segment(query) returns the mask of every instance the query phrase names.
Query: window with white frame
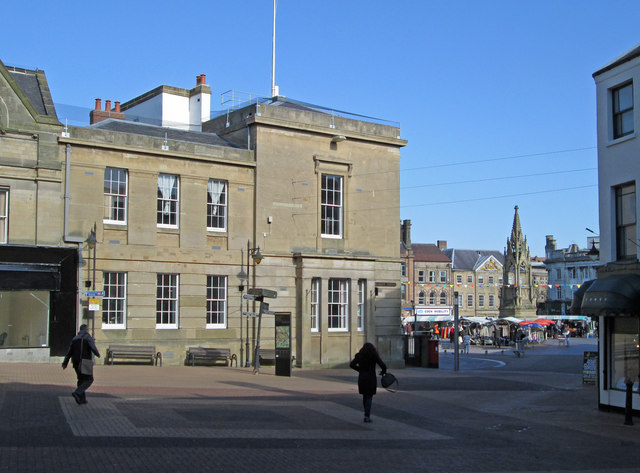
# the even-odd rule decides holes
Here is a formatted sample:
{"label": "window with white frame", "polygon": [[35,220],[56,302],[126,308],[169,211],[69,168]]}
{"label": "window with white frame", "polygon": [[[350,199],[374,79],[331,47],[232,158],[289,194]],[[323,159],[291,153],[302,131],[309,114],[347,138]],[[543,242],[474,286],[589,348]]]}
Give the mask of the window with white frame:
{"label": "window with white frame", "polygon": [[179,178],[177,175],[165,174],[159,174],[158,179],[157,215],[157,225],[160,227],[178,227],[179,202]]}
{"label": "window with white frame", "polygon": [[458,274],[457,276],[456,274],[456,280],[457,284],[461,284],[463,280],[463,279],[462,275]]}
{"label": "window with white frame", "polygon": [[9,190],[5,188],[0,188],[0,243],[5,245],[8,241],[8,228],[9,196]]}
{"label": "window with white frame", "polygon": [[467,283],[469,284],[473,283],[473,276],[471,275],[467,275]]}
{"label": "window with white frame", "polygon": [[637,240],[636,217],[636,200],[635,183],[615,187],[615,198],[616,212],[615,216],[616,232],[616,259],[619,260],[633,259],[637,258],[637,249],[638,245]]}
{"label": "window with white frame", "polygon": [[494,284],[494,276],[488,276],[488,284]]}
{"label": "window with white frame", "polygon": [[406,264],[407,263],[403,262],[401,264],[401,275],[402,277],[406,277]]}
{"label": "window with white frame", "polygon": [[342,238],[343,234],[343,177],[335,175],[322,174],[321,181],[321,233],[322,237],[333,238]]}
{"label": "window with white frame", "polygon": [[357,327],[358,331],[364,331],[365,327],[366,307],[366,280],[362,279],[358,281],[358,296],[357,319]]}
{"label": "window with white frame", "polygon": [[629,83],[622,86],[612,89],[611,94],[613,111],[613,138],[616,139],[633,133],[634,129],[633,110],[634,112],[633,93],[633,84]]}
{"label": "window with white frame", "polygon": [[406,286],[405,284],[401,284],[401,301],[405,301],[406,299]]}
{"label": "window with white frame", "polygon": [[480,275],[479,275],[477,279],[478,284],[484,284],[484,276]]}
{"label": "window with white frame", "polygon": [[424,291],[420,291],[418,295],[418,304],[421,305],[425,305],[426,301],[426,294]]}
{"label": "window with white frame", "polygon": [[311,293],[310,322],[310,332],[319,332],[320,306],[320,278],[313,278],[311,284]]}
{"label": "window with white frame", "polygon": [[440,273],[440,278],[439,282],[442,283],[446,283],[447,281],[447,274],[446,270],[441,270]]}
{"label": "window with white frame", "polygon": [[221,232],[226,231],[227,225],[227,192],[228,186],[227,181],[215,179],[209,179],[207,190],[207,230]]}
{"label": "window with white frame", "polygon": [[157,274],[156,297],[156,328],[161,329],[170,328],[178,328],[178,312],[179,308],[178,303],[178,289],[179,275],[175,274]]}
{"label": "window with white frame", "polygon": [[328,294],[328,331],[348,331],[349,288],[349,281],[346,279],[329,279]]}
{"label": "window with white frame", "polygon": [[429,295],[429,304],[431,305],[435,305],[436,303],[436,293],[433,291],[431,291]]}
{"label": "window with white frame", "polygon": [[127,272],[103,272],[103,289],[105,294],[102,301],[102,329],[126,329],[127,291]]}
{"label": "window with white frame", "polygon": [[440,299],[439,304],[441,305],[445,305],[447,301],[446,302],[447,296],[446,291],[445,293],[444,291],[440,293]]}
{"label": "window with white frame", "polygon": [[490,307],[495,307],[495,296],[492,294],[490,294],[488,298],[489,306]]}
{"label": "window with white frame", "polygon": [[436,281],[436,272],[432,270],[430,270],[429,273],[429,282],[431,283],[435,283]]}
{"label": "window with white frame", "polygon": [[463,295],[461,294],[459,294],[457,300],[457,304],[459,307],[463,307]]}
{"label": "window with white frame", "polygon": [[473,306],[473,302],[474,296],[472,294],[468,294],[470,295],[467,295],[467,305],[468,307],[472,307]]}
{"label": "window with white frame", "polygon": [[125,169],[106,167],[104,174],[104,215],[103,220],[106,223],[121,224],[126,224],[127,220],[128,173],[129,172]]}
{"label": "window with white frame", "polygon": [[424,270],[419,270],[418,273],[418,281],[419,283],[423,283],[426,282],[426,271]]}
{"label": "window with white frame", "polygon": [[485,300],[485,296],[481,294],[479,295],[478,296],[478,306],[480,307],[484,307]]}
{"label": "window with white frame", "polygon": [[206,308],[206,328],[211,329],[224,329],[227,325],[227,276],[223,276],[207,275]]}
{"label": "window with white frame", "polygon": [[503,285],[503,277],[500,277],[499,280],[499,285]]}

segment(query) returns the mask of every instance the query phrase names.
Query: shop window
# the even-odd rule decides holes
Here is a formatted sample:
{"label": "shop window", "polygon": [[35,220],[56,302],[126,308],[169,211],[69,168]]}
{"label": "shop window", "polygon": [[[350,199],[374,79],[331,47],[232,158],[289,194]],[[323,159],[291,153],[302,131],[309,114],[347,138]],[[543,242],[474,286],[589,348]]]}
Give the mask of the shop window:
{"label": "shop window", "polygon": [[612,318],[611,329],[611,343],[612,361],[610,382],[612,389],[621,390],[626,390],[626,380],[630,378],[634,383],[633,391],[638,392],[639,341],[639,336],[640,330],[638,317],[616,317]]}

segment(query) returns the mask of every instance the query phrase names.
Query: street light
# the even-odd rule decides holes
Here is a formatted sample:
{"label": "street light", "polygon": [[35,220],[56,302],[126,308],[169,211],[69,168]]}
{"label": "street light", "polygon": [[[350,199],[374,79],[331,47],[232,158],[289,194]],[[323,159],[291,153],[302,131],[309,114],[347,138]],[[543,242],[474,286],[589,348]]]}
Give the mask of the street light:
{"label": "street light", "polygon": [[[90,231],[89,235],[85,241],[87,244],[89,252],[88,258],[89,262],[88,272],[88,276],[91,276],[91,280],[85,281],[85,287],[95,290],[96,270],[96,246],[97,242],[96,235],[96,222]],[[92,324],[92,334],[95,330],[95,315],[92,310],[91,318]],[[91,263],[93,263],[92,275],[91,272]],[[91,258],[91,252],[93,252],[93,256]]]}
{"label": "street light", "polygon": [[[247,244],[247,274],[246,278],[247,282],[247,290],[251,287],[250,272],[250,257],[254,259],[255,264],[259,264],[263,259],[262,255],[259,247],[253,248],[250,247],[250,242],[248,239]],[[247,315],[245,349],[245,367],[251,367],[250,363],[249,334],[249,316]],[[247,313],[249,312],[249,300],[247,300]]]}
{"label": "street light", "polygon": [[243,298],[242,298],[245,287],[245,281],[249,282],[248,281],[248,275],[244,271],[243,264],[244,256],[245,255],[241,254],[241,270],[237,277],[240,281],[240,285],[237,287],[241,294],[240,301],[240,360],[241,366],[244,360],[243,349],[243,327],[242,306]]}

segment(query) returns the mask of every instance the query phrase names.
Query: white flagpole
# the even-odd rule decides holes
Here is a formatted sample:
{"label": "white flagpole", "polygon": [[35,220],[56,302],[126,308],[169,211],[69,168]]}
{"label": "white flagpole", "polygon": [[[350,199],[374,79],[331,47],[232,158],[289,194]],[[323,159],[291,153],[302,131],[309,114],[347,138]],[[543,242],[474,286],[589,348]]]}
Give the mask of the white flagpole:
{"label": "white flagpole", "polygon": [[272,97],[277,95],[276,91],[275,78],[275,61],[276,45],[275,47],[276,41],[276,0],[273,0],[273,25],[272,48]]}

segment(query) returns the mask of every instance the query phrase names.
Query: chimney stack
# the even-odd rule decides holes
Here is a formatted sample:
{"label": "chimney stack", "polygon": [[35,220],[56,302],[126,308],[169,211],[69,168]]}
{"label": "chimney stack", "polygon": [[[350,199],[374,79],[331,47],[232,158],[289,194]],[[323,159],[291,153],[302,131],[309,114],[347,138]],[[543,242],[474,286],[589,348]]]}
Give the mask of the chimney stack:
{"label": "chimney stack", "polygon": [[445,240],[438,240],[437,243],[437,247],[442,251],[447,249],[447,241]]}
{"label": "chimney stack", "polygon": [[196,77],[196,85],[205,85],[206,83],[206,76],[205,74],[201,74]]}
{"label": "chimney stack", "polygon": [[112,112],[111,107],[111,100],[105,100],[105,109],[101,111],[101,99],[96,97],[95,109],[90,112],[90,124],[94,124],[110,118],[125,120],[125,114],[121,112],[120,107],[120,102],[115,102],[115,108]]}

